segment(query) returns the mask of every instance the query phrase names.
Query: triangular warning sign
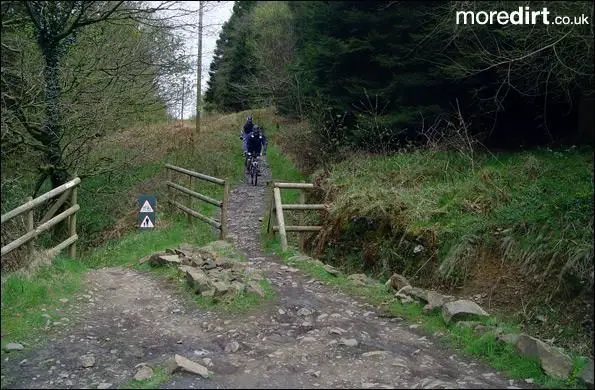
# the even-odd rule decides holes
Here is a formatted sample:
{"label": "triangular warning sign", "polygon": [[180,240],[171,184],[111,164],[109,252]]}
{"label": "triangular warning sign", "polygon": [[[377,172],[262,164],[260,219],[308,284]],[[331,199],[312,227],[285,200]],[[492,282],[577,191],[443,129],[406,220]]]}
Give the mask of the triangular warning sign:
{"label": "triangular warning sign", "polygon": [[153,228],[154,226],[149,216],[147,215],[144,219],[140,225],[141,228]]}
{"label": "triangular warning sign", "polygon": [[145,213],[154,212],[154,211],[147,199],[144,203],[140,210],[141,213]]}

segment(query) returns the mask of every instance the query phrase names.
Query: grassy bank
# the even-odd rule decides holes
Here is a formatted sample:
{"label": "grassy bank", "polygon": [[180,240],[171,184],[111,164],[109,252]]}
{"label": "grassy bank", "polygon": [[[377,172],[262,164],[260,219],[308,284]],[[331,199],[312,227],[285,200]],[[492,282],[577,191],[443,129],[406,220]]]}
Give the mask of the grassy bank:
{"label": "grassy bank", "polygon": [[324,222],[325,229],[316,242],[318,255],[350,272],[367,272],[382,279],[397,271],[418,285],[466,296],[485,293],[487,309],[513,318],[538,337],[555,338],[558,344],[586,355],[592,354],[592,332],[584,324],[592,323],[593,251],[593,156],[590,150],[568,149],[555,151],[545,150],[477,155],[472,162],[458,153],[423,150],[389,156],[361,156],[335,164],[329,172],[318,175],[325,193],[325,201],[331,204],[331,214]]}
{"label": "grassy bank", "polygon": [[[467,251],[474,252],[480,246],[503,252],[507,260],[516,260],[529,267],[541,264],[550,271],[558,274],[564,271],[577,277],[584,277],[580,282],[592,285],[593,257],[592,239],[593,233],[593,151],[554,151],[542,150],[517,153],[478,156],[472,165],[462,154],[422,150],[388,157],[360,157],[334,165],[326,181],[328,200],[332,202],[332,221],[346,220],[352,217],[367,218],[378,228],[384,227],[394,235],[403,234],[425,240],[424,244],[430,249],[435,249],[440,263],[440,276],[455,282],[468,278],[473,268],[473,254],[462,256]],[[406,269],[405,259],[384,252],[392,258],[388,264],[380,264]],[[378,251],[388,250],[379,246]]]}

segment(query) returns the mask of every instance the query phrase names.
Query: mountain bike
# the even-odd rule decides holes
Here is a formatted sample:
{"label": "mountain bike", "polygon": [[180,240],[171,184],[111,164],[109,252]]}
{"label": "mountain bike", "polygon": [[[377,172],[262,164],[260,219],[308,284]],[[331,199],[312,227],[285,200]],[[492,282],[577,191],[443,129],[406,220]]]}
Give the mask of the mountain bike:
{"label": "mountain bike", "polygon": [[247,171],[248,171],[249,179],[250,184],[256,186],[258,181],[258,177],[260,174],[260,166],[259,156],[248,153],[246,161]]}

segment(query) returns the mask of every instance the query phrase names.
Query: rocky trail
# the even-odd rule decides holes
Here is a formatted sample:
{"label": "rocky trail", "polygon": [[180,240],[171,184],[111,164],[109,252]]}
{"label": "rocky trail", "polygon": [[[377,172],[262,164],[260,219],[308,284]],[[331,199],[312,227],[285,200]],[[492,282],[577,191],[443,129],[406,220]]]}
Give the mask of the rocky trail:
{"label": "rocky trail", "polygon": [[161,388],[487,388],[525,388],[534,386],[508,379],[484,365],[470,360],[440,346],[437,341],[416,332],[415,325],[399,319],[380,318],[373,307],[318,282],[283,264],[279,258],[263,254],[259,240],[261,221],[266,209],[265,187],[243,184],[232,191],[229,209],[229,238],[246,257],[250,266],[262,271],[276,291],[276,299],[247,314],[223,315],[201,309],[187,300],[164,280],[131,268],[113,268],[96,270],[87,274],[87,290],[69,299],[67,311],[71,320],[54,318],[49,343],[6,356],[2,364],[2,387],[7,388],[116,388],[147,371],[144,366],[159,367],[175,354],[194,360],[215,373],[208,378],[185,372],[176,372],[161,384]]}

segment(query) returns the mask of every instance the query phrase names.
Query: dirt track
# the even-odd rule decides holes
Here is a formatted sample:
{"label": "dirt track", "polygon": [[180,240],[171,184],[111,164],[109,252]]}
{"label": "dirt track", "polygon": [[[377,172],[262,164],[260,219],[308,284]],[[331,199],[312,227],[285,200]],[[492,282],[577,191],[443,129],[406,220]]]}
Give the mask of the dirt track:
{"label": "dirt track", "polygon": [[[176,352],[199,362],[205,358],[211,359],[214,377],[206,380],[191,374],[175,373],[161,388],[487,388],[524,388],[481,364],[466,359],[440,346],[429,337],[418,334],[404,321],[378,318],[373,308],[305,276],[291,267],[284,267],[279,258],[263,255],[259,244],[260,218],[265,212],[265,184],[254,187],[244,184],[232,191],[229,208],[230,238],[246,256],[251,264],[265,273],[276,290],[276,300],[252,313],[226,317],[199,309],[181,297],[171,286],[147,273],[121,268],[101,269],[87,274],[87,291],[71,299],[70,309],[73,320],[55,327],[49,344],[12,356],[2,364],[3,388],[96,388],[101,384],[115,388],[133,377],[140,363],[157,366]],[[94,355],[95,363],[91,368],[81,368],[80,359],[82,355]],[[225,346],[236,340],[240,348],[235,352],[225,352]],[[358,345],[342,345],[341,340],[355,339]]]}

